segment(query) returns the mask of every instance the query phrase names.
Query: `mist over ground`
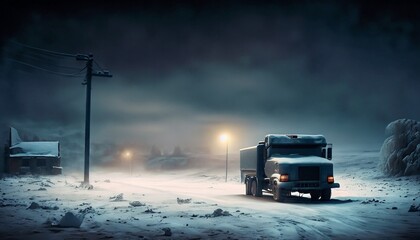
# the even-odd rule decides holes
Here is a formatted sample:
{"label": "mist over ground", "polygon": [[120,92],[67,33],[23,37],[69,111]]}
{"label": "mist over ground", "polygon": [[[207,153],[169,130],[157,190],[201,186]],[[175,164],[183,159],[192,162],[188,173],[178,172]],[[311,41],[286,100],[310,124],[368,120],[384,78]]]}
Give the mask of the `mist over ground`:
{"label": "mist over ground", "polygon": [[[109,3],[72,1],[41,1],[37,2],[5,1],[0,11],[3,34],[0,40],[0,107],[3,112],[0,117],[1,130],[11,126],[49,140],[61,140],[63,165],[82,161],[84,140],[85,88],[82,84],[84,77],[84,63],[73,59],[46,55],[24,47],[18,43],[65,53],[93,53],[96,61],[95,70],[109,69],[114,78],[93,78],[91,135],[93,164],[114,161],[126,149],[131,149],[138,156],[147,156],[154,145],[169,156],[176,146],[193,155],[216,154],[222,160],[225,146],[217,140],[220,133],[227,132],[231,135],[230,151],[235,154],[241,148],[255,144],[269,133],[295,133],[324,134],[336,149],[379,149],[385,138],[384,130],[388,123],[399,118],[420,119],[420,110],[417,106],[417,97],[420,85],[419,77],[420,33],[419,3],[412,1],[360,1],[344,2],[322,1],[243,2],[151,1]],[[51,74],[43,70],[76,75],[72,77]]]}

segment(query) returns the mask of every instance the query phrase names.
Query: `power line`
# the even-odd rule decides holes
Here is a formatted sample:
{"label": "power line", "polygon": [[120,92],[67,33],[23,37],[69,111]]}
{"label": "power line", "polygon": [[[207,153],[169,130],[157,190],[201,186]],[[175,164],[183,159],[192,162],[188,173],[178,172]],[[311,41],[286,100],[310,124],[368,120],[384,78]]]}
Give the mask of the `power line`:
{"label": "power line", "polygon": [[11,58],[6,58],[14,62],[30,67],[47,72],[49,73],[58,75],[68,77],[80,77],[84,75],[81,75],[81,73],[87,67],[81,68],[79,72],[75,73],[65,73],[57,72],[47,69],[38,66],[32,65],[32,64],[21,61]]}
{"label": "power line", "polygon": [[25,61],[29,63],[34,61],[37,62],[37,65],[41,65],[45,67],[58,68],[72,70],[80,70],[80,65],[79,67],[71,66],[65,66],[53,63],[57,61],[56,59],[48,58],[49,56],[41,55],[34,53],[24,52],[26,53],[15,53],[6,50],[5,53],[12,58],[21,61]]}
{"label": "power line", "polygon": [[93,60],[93,61],[98,68],[103,72],[104,72],[104,69],[96,62],[98,61]]}
{"label": "power line", "polygon": [[77,57],[77,54],[73,54],[58,52],[44,49],[31,46],[21,43],[11,40],[11,42],[17,45],[30,49],[45,53],[46,54],[56,55],[57,56],[70,57],[74,58]]}

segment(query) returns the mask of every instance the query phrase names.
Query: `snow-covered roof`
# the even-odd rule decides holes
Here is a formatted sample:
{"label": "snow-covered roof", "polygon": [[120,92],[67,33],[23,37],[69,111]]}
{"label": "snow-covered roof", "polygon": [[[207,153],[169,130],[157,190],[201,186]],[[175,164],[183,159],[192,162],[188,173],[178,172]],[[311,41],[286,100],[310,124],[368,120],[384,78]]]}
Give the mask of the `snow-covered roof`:
{"label": "snow-covered roof", "polygon": [[10,148],[10,157],[58,157],[59,155],[59,142],[22,142],[20,143],[15,145],[11,147]]}
{"label": "snow-covered roof", "polygon": [[22,142],[22,141],[16,129],[12,127],[10,129],[11,146],[13,146],[21,142]]}
{"label": "snow-covered roof", "polygon": [[321,145],[326,144],[326,140],[324,136],[322,135],[314,135],[294,134],[270,134],[266,136],[268,139],[268,145],[277,144],[319,144]]}
{"label": "snow-covered roof", "polygon": [[59,141],[48,141],[26,142],[22,141],[16,129],[11,127],[10,152],[10,157],[59,157]]}

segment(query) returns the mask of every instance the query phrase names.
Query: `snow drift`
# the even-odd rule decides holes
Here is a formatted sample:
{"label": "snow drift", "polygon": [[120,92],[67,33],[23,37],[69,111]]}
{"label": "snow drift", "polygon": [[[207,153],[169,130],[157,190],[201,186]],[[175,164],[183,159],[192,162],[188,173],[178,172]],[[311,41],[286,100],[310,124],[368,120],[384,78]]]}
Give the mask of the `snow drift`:
{"label": "snow drift", "polygon": [[384,142],[380,152],[380,157],[381,161],[379,165],[383,172],[387,174],[396,176],[420,174],[420,122],[408,119],[400,119],[390,123],[386,128],[386,134],[387,138]]}

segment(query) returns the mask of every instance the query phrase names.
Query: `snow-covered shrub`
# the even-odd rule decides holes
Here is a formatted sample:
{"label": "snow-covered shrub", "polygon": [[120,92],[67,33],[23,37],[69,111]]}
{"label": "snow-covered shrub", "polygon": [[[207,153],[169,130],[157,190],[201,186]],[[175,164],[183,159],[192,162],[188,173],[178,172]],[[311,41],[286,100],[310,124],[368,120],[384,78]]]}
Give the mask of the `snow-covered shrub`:
{"label": "snow-covered shrub", "polygon": [[386,134],[387,138],[384,142],[380,154],[380,158],[381,160],[379,166],[385,174],[396,176],[420,174],[420,122],[408,119],[400,119],[390,123],[386,128]]}

